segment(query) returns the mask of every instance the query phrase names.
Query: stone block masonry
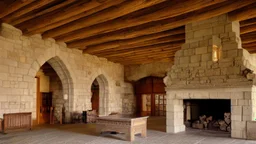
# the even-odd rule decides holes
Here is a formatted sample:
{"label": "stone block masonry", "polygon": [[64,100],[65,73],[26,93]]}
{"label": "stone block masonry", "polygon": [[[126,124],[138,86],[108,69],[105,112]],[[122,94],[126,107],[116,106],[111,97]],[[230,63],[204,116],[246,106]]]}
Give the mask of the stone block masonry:
{"label": "stone block masonry", "polygon": [[[255,120],[256,106],[254,102],[255,85],[255,74],[251,71],[255,71],[256,65],[255,63],[256,57],[249,54],[246,50],[241,47],[240,30],[239,22],[235,21],[233,22],[229,21],[227,15],[221,15],[207,20],[191,23],[186,25],[186,43],[182,45],[182,49],[176,52],[174,64],[164,80],[167,86],[166,89],[168,101],[167,102],[167,132],[176,133],[186,130],[183,123],[183,99],[231,99],[231,113],[232,127],[231,136],[235,138],[241,138],[246,139],[247,137],[246,131],[247,127],[246,122]],[[218,61],[214,62],[212,59],[213,51],[213,45],[216,44],[216,38],[220,41],[218,44],[219,49],[218,56],[219,54]]]}
{"label": "stone block masonry", "polygon": [[[67,48],[64,43],[57,43],[52,39],[42,39],[40,35],[36,35],[29,37],[23,36],[21,31],[7,24],[1,24],[0,37],[0,113],[0,117],[2,117],[3,113],[24,112],[33,112],[33,119],[36,119],[36,84],[35,77],[37,72],[45,62],[49,62],[60,78],[62,85],[63,93],[59,93],[58,98],[63,97],[63,94],[68,94],[68,101],[65,103],[67,112],[88,110],[91,109],[91,85],[94,79],[100,75],[102,75],[106,80],[108,84],[105,88],[104,93],[107,93],[106,97],[103,97],[106,104],[104,104],[104,110],[103,116],[113,111],[118,112],[122,112],[122,99],[125,93],[124,70],[123,66],[116,63],[110,62],[103,58],[99,58],[88,54],[82,54],[82,51]],[[55,103],[58,103],[59,99],[54,99]]]}

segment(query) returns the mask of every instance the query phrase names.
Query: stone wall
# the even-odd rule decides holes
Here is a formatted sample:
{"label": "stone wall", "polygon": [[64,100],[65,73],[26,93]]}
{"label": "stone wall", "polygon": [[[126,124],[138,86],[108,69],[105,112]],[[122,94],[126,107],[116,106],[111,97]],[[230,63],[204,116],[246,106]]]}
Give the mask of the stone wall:
{"label": "stone wall", "polygon": [[56,120],[60,121],[60,118],[62,114],[62,109],[65,105],[64,106],[65,102],[65,101],[63,97],[63,91],[62,84],[60,78],[56,75],[57,76],[52,76],[51,74],[50,79],[50,92],[52,92],[52,105],[53,105],[55,109],[54,110],[54,116],[58,119]]}
{"label": "stone wall", "polygon": [[[68,95],[68,99],[66,103],[67,118],[69,112],[86,110],[91,108],[91,85],[94,79],[100,75],[106,79],[107,83],[105,90],[104,101],[106,101],[106,105],[104,105],[105,112],[104,115],[112,111],[122,112],[122,99],[124,92],[124,69],[122,65],[110,62],[103,58],[99,58],[88,54],[82,54],[82,50],[68,49],[64,43],[57,43],[52,39],[42,39],[40,35],[36,35],[29,37],[23,36],[21,31],[7,24],[2,24],[0,32],[0,113],[0,117],[2,117],[3,113],[18,112],[27,112],[25,111],[33,112],[33,119],[36,119],[36,87],[35,76],[37,72],[44,63],[47,62],[51,65],[58,75],[62,83],[63,93]],[[22,106],[24,102],[26,106]]]}
{"label": "stone wall", "polygon": [[172,65],[172,63],[168,62],[156,62],[152,63],[139,65],[135,65],[125,66],[125,79],[129,81],[136,81],[141,79],[142,78],[150,76],[163,77],[167,76],[166,75],[166,74],[171,67]]}
{"label": "stone wall", "polygon": [[[231,136],[237,138],[246,138],[246,122],[254,120],[255,116],[255,110],[256,106],[255,99],[255,90],[254,86],[255,80],[255,76],[253,72],[255,69],[255,64],[252,63],[255,59],[255,56],[251,55],[241,47],[240,32],[239,22],[230,22],[226,14],[206,20],[192,23],[186,25],[186,43],[182,45],[182,49],[176,52],[174,64],[168,74],[164,79],[166,85],[167,99],[167,132],[174,133],[184,131],[185,127],[183,123],[183,99],[231,99],[231,113],[232,127]],[[217,63],[212,60],[213,45],[217,44],[213,41],[216,37],[220,41],[219,45],[221,55]]]}
{"label": "stone wall", "polygon": [[[246,68],[254,69],[248,62],[253,60],[249,60],[249,53],[245,50],[241,48],[240,29],[239,22],[229,22],[225,14],[221,16],[212,18],[211,19],[186,25],[186,43],[182,45],[182,49],[175,53],[175,63],[172,67],[171,71],[168,72],[168,84],[167,82],[168,87],[173,87],[177,88],[186,86],[186,88],[190,87],[191,88],[200,86],[201,87],[226,87],[243,86],[252,85],[252,81],[249,81],[243,73]],[[212,54],[213,36],[220,38],[222,46],[222,56],[218,62],[212,62]],[[246,66],[250,65],[250,67]]]}
{"label": "stone wall", "polygon": [[122,111],[123,109],[122,113],[127,114],[135,114],[136,110],[136,98],[134,94],[133,86],[132,84],[128,84],[128,82],[125,86],[125,90],[122,100],[122,108],[123,106]]}

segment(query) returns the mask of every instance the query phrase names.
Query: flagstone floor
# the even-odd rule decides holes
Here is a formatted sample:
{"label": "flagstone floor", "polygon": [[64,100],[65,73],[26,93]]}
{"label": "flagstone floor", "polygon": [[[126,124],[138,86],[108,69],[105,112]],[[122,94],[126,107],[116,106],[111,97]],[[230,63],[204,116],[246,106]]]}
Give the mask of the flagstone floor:
{"label": "flagstone floor", "polygon": [[[69,124],[65,125],[46,125],[34,127],[32,131],[13,132],[4,135],[0,133],[0,144],[128,144],[132,142],[124,141],[124,134],[111,134],[107,133],[101,134],[96,133],[96,129],[95,124]],[[135,144],[256,144],[256,141],[243,140],[230,138],[230,134],[225,132],[211,131],[201,130],[189,129],[185,132],[180,133],[176,134],[169,134],[164,132],[165,130],[164,121],[160,119],[156,120],[148,120],[148,134],[147,138],[143,138],[138,135],[132,143]],[[158,123],[153,122],[158,120]]]}

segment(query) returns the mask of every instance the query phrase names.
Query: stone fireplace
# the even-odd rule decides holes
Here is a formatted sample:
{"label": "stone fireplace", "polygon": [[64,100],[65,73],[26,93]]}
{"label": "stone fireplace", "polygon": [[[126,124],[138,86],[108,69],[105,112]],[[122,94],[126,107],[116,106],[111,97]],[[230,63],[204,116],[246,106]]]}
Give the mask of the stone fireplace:
{"label": "stone fireplace", "polygon": [[256,67],[256,56],[249,54],[245,49],[241,48],[240,30],[239,22],[236,21],[230,22],[227,15],[222,15],[210,19],[191,23],[186,25],[186,42],[182,45],[182,49],[176,52],[175,57],[174,64],[164,79],[166,85],[167,101],[167,121],[167,132],[174,133],[185,131],[184,118],[184,100],[201,99],[207,100],[214,99],[230,100],[231,105],[230,109],[231,115],[231,137],[247,139],[247,123],[255,120],[256,116],[255,87],[255,82],[254,71]]}

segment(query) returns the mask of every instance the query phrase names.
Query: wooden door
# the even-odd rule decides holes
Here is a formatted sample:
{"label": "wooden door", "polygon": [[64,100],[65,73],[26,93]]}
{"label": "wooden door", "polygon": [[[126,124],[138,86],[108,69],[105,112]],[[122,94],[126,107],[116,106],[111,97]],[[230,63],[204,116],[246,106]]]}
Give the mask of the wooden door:
{"label": "wooden door", "polygon": [[147,115],[152,116],[165,116],[166,106],[165,90],[165,86],[163,82],[163,78],[151,77],[146,77],[148,78],[144,78],[134,83],[136,98],[137,96],[137,114],[139,114],[143,116]]}
{"label": "wooden door", "polygon": [[52,94],[51,92],[45,93],[47,92],[42,92],[39,98],[42,101],[38,104],[40,104],[40,109],[39,120],[39,124],[43,124],[51,122],[50,121],[50,112],[52,105]]}
{"label": "wooden door", "polygon": [[92,110],[96,110],[97,114],[99,111],[99,89],[96,89],[92,90],[92,96],[91,100],[92,106]]}
{"label": "wooden door", "polygon": [[154,115],[157,116],[165,116],[166,114],[166,95],[164,94],[154,94],[154,107],[155,105],[154,111]]}
{"label": "wooden door", "polygon": [[141,95],[142,101],[141,116],[151,116],[152,114],[152,106],[151,102],[152,104],[151,94],[143,94]]}

